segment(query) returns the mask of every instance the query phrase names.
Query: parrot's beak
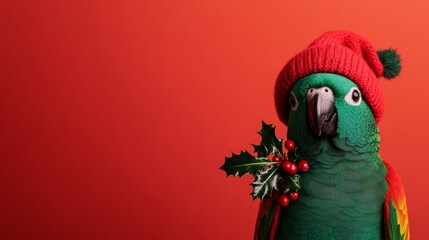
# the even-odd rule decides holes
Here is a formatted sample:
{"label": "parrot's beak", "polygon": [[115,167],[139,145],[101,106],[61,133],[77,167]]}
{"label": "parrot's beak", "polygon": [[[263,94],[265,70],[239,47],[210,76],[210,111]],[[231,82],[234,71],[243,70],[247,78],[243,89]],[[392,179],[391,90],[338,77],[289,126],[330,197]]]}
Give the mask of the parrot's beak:
{"label": "parrot's beak", "polygon": [[328,87],[322,87],[320,88],[310,88],[307,92],[306,98],[307,102],[307,107],[308,121],[313,135],[319,138],[322,137],[333,137],[336,133],[338,118],[337,112],[335,106],[334,95],[332,90]]}

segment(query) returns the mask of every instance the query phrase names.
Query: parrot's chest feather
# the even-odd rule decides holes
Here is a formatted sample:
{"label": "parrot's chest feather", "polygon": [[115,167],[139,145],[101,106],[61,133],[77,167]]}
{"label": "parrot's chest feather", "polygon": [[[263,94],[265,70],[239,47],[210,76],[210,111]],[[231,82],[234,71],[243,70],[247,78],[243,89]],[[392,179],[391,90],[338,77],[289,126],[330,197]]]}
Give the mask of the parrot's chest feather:
{"label": "parrot's chest feather", "polygon": [[356,155],[331,155],[324,153],[311,160],[311,170],[301,176],[301,187],[299,200],[282,209],[278,229],[278,235],[283,239],[382,239],[382,208],[387,188],[385,178],[386,170],[377,153],[371,153]]}

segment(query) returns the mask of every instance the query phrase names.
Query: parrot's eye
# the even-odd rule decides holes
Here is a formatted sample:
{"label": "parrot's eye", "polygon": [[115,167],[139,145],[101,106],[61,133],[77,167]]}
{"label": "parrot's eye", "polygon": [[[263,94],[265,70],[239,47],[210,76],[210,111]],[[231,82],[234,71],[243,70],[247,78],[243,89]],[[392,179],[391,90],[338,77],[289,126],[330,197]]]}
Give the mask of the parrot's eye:
{"label": "parrot's eye", "polygon": [[352,99],[354,102],[358,102],[360,99],[360,93],[355,89],[354,91],[353,89],[352,95]]}
{"label": "parrot's eye", "polygon": [[352,87],[347,95],[346,94],[345,101],[351,105],[356,105],[354,106],[360,105],[361,101],[361,94],[359,90],[355,87]]}
{"label": "parrot's eye", "polygon": [[298,107],[299,102],[298,101],[296,98],[295,94],[292,91],[289,98],[289,103],[292,111],[296,111]]}

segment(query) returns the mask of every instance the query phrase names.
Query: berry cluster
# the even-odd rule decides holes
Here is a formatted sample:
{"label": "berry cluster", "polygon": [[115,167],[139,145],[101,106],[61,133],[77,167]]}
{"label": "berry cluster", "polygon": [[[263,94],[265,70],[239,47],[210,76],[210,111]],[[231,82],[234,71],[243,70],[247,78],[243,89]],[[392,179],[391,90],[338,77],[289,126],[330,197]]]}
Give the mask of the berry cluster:
{"label": "berry cluster", "polygon": [[258,133],[261,137],[261,144],[252,144],[256,156],[246,151],[242,151],[238,154],[232,153],[232,157],[225,157],[225,163],[219,168],[226,172],[227,176],[231,175],[241,177],[244,175],[249,174],[253,176],[254,180],[251,184],[253,188],[251,194],[254,200],[258,198],[262,200],[266,197],[270,197],[283,206],[287,206],[291,200],[295,202],[299,197],[298,191],[301,189],[300,182],[301,174],[309,170],[309,166],[308,162],[299,157],[298,149],[292,140],[288,140],[284,142],[275,135],[275,126],[262,122],[262,128]]}
{"label": "berry cluster", "polygon": [[[309,163],[305,160],[299,160],[296,164],[296,160],[291,158],[286,157],[282,158],[281,156],[275,155],[271,158],[273,162],[277,162],[281,164],[282,176],[283,179],[287,179],[287,175],[292,175],[297,174],[298,170],[301,172],[305,172],[309,170]],[[280,197],[277,191],[273,193],[273,197],[277,199],[282,206],[288,206],[291,200],[296,201],[299,197],[298,191],[286,191],[281,188],[284,188],[284,180],[280,182],[280,192],[285,192]],[[295,143],[291,140],[287,140],[284,145],[288,151],[296,151]]]}

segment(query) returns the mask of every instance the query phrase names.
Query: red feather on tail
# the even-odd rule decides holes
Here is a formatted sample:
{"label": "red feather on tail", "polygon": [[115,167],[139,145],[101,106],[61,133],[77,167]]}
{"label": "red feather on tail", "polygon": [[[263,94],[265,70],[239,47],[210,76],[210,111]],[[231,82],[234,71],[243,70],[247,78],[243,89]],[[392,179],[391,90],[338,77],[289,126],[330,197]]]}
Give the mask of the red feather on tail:
{"label": "red feather on tail", "polygon": [[388,186],[386,197],[384,205],[384,216],[383,220],[385,233],[385,240],[410,240],[410,231],[408,217],[408,213],[407,209],[406,200],[404,188],[401,181],[399,177],[393,168],[389,163],[385,162],[384,163],[387,169],[387,173],[385,178]]}

